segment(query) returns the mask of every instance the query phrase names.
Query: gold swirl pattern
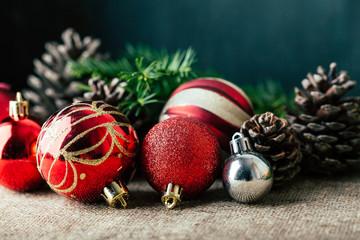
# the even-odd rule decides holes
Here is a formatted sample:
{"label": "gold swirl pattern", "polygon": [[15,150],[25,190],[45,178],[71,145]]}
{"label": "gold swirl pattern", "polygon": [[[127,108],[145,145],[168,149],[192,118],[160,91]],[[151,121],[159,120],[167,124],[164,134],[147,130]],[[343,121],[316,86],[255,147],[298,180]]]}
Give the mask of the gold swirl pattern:
{"label": "gold swirl pattern", "polygon": [[[98,124],[83,131],[74,137],[68,142],[54,155],[46,177],[44,177],[43,169],[43,165],[46,160],[47,153],[58,143],[59,137],[70,133],[75,126],[85,121],[104,115],[120,116],[122,118],[127,119],[124,115],[111,106],[102,102],[96,101],[92,102],[78,102],[68,106],[59,111],[56,115],[50,118],[43,126],[39,135],[37,149],[37,162],[38,170],[47,181],[50,187],[57,192],[62,193],[70,193],[78,186],[78,179],[83,180],[86,176],[85,172],[79,175],[74,163],[96,166],[107,160],[113,152],[114,148],[118,148],[120,152],[118,155],[119,159],[124,155],[128,157],[135,157],[135,151],[129,151],[119,142],[118,138],[123,140],[126,143],[138,144],[136,134],[133,128],[129,123],[115,121]],[[89,147],[74,151],[69,151],[69,148],[88,134],[98,128],[102,128],[106,129],[106,133],[98,142]],[[54,184],[52,180],[52,174],[54,166],[61,156],[65,163],[65,173],[60,183]],[[110,146],[106,153],[99,157],[90,160],[82,157],[102,145],[106,141],[107,141],[111,140]],[[114,128],[119,127],[127,128],[135,134],[134,138],[128,139]],[[91,113],[83,114],[83,116],[71,123],[64,122],[76,113],[80,114],[83,110]],[[72,185],[63,189],[69,174],[70,169],[73,173]],[[106,107],[111,110],[105,110]]]}

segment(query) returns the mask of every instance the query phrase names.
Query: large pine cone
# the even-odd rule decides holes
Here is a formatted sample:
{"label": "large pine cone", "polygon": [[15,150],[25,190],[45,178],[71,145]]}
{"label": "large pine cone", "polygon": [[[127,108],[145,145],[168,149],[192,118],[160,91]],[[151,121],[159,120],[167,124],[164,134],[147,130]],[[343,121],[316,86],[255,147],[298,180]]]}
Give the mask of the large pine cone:
{"label": "large pine cone", "polygon": [[302,155],[300,151],[300,143],[291,127],[289,125],[286,119],[279,118],[270,112],[255,115],[251,119],[244,122],[241,127],[241,132],[252,140],[255,150],[262,154],[270,163],[272,167],[274,175],[274,180],[276,185],[279,185],[292,179],[300,170],[300,163]]}
{"label": "large pine cone", "polygon": [[336,63],[331,63],[328,75],[320,65],[317,69],[317,74],[308,74],[306,79],[301,82],[305,92],[295,88],[296,97],[294,101],[301,114],[288,111],[288,119],[302,143],[303,158],[302,165],[305,170],[328,174],[348,169],[354,165],[358,165],[360,162],[359,158],[360,136],[360,111],[359,107],[360,97],[354,97],[342,98],[349,90],[355,87],[356,83],[351,81],[346,71],[342,71],[338,74],[336,70]]}
{"label": "large pine cone", "polygon": [[100,40],[87,36],[81,39],[78,33],[70,28],[64,31],[61,36],[63,43],[51,42],[45,43],[46,53],[43,54],[41,60],[37,59],[34,60],[34,70],[36,75],[30,75],[28,78],[28,84],[33,89],[25,89],[23,92],[24,97],[31,102],[31,113],[44,120],[48,118],[55,111],[67,105],[72,103],[73,98],[82,94],[82,91],[77,88],[78,82],[72,78],[67,67],[66,67],[69,60],[76,60],[82,58],[98,58],[97,50],[100,45]]}

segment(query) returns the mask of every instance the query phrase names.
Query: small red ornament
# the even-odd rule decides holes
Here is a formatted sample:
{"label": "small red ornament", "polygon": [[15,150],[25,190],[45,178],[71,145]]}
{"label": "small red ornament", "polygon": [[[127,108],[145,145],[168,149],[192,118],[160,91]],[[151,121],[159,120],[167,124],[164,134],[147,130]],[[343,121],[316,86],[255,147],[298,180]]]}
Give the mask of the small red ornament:
{"label": "small red ornament", "polygon": [[181,203],[182,194],[184,199],[191,198],[202,193],[210,187],[218,175],[220,168],[220,147],[215,135],[212,132],[205,124],[197,120],[189,118],[170,118],[159,123],[152,128],[145,137],[142,148],[141,167],[147,180],[154,189],[159,192],[164,192],[162,199],[166,207],[170,209]]}
{"label": "small red ornament", "polygon": [[10,117],[4,120],[0,125],[0,184],[10,189],[18,191],[24,191],[35,190],[44,182],[36,167],[36,141],[41,128],[37,123],[27,118],[28,114],[28,102],[23,100],[21,94],[17,92],[17,97],[16,101],[10,101]]}
{"label": "small red ornament", "polygon": [[160,116],[160,121],[174,117],[190,117],[204,122],[214,133],[218,139],[223,149],[227,151],[231,137],[240,127],[244,121],[249,120],[253,113],[251,102],[243,90],[231,82],[222,79],[214,78],[199,78],[183,84],[176,89],[172,94],[164,107]]}
{"label": "small red ornament", "polygon": [[6,83],[2,82],[0,82],[0,109],[1,107],[0,116],[0,121],[4,120],[5,118],[9,117],[9,101],[15,99],[15,94],[10,90],[10,86]]}
{"label": "small red ornament", "polygon": [[[52,115],[44,124],[38,138],[37,153],[37,164],[42,175],[52,189],[59,194],[72,199],[88,202],[98,200],[102,195],[111,207],[116,207],[121,205],[125,208],[127,204],[125,202],[128,192],[124,184],[130,180],[135,170],[135,157],[138,147],[138,138],[128,119],[115,108],[102,102],[95,101],[93,102],[79,102],[66,107]],[[120,181],[119,185],[114,181]]]}

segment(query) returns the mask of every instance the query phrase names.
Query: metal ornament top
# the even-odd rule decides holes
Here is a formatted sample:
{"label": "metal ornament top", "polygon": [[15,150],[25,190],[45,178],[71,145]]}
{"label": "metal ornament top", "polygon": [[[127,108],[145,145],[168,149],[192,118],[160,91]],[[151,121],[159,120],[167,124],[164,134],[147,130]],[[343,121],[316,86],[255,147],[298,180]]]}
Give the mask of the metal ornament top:
{"label": "metal ornament top", "polygon": [[232,141],[230,141],[230,144],[231,154],[235,154],[242,153],[250,151],[253,151],[249,138],[245,137],[244,136],[242,133],[238,132],[232,136]]}
{"label": "metal ornament top", "polygon": [[26,119],[29,115],[29,102],[25,100],[23,100],[23,98],[20,92],[17,92],[16,95],[16,100],[10,101],[9,104],[9,115],[13,120],[18,121],[24,119]]}

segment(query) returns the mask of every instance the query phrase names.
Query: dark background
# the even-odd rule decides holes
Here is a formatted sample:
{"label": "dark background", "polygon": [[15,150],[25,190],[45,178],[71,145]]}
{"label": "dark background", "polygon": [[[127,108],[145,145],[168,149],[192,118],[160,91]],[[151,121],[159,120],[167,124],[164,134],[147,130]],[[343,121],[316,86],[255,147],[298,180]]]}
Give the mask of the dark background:
{"label": "dark background", "polygon": [[[60,41],[60,33],[67,27],[74,27],[82,36],[89,35],[102,39],[102,50],[110,52],[115,59],[124,48],[125,43],[143,43],[155,48],[166,48],[172,51],[178,48],[186,48],[191,45],[198,53],[198,67],[204,69],[209,67],[218,70],[227,79],[242,85],[258,82],[270,77],[279,80],[289,90],[300,83],[309,71],[314,72],[319,64],[327,67],[332,60],[338,62],[339,69],[348,70],[352,79],[360,79],[360,1],[356,0],[238,0],[196,0],[188,1],[132,0],[106,1],[84,0],[71,0],[53,1],[43,0],[21,1],[8,1],[2,12],[2,44],[4,49],[2,69],[4,75],[1,80],[12,83],[16,90],[26,87],[26,77],[33,72],[32,58],[40,57],[44,50],[44,42],[51,40]],[[360,93],[358,86],[353,93]]]}

